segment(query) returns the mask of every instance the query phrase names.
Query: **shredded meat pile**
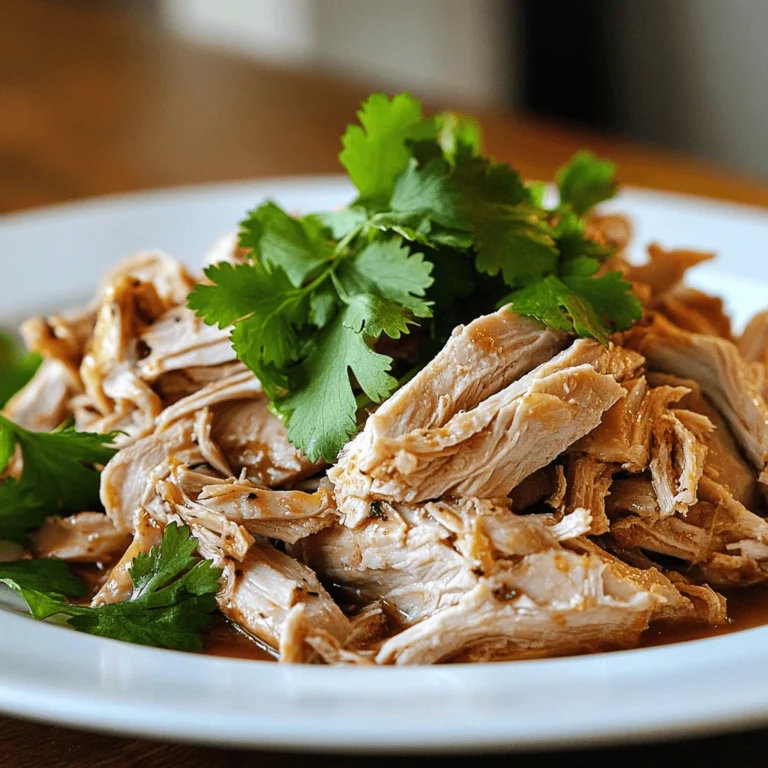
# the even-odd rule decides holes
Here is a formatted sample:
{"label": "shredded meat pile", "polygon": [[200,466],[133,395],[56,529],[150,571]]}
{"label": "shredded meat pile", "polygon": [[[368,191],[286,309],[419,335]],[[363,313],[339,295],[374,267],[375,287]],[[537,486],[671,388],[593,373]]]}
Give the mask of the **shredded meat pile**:
{"label": "shredded meat pile", "polygon": [[[727,621],[726,600],[717,590],[758,584],[768,580],[768,522],[763,518],[768,480],[768,312],[757,316],[736,340],[720,301],[683,285],[684,272],[709,256],[651,246],[648,263],[631,267],[621,256],[629,228],[619,217],[593,217],[589,226],[620,249],[613,262],[633,282],[646,310],[643,322],[608,345],[567,336],[503,309],[457,328],[443,349],[421,372],[374,412],[331,467],[310,462],[289,441],[253,374],[235,358],[228,332],[204,325],[184,304],[195,279],[176,261],[161,253],[139,254],[108,275],[94,303],[81,311],[26,322],[24,340],[45,359],[34,380],[6,407],[6,416],[32,430],[49,430],[70,418],[81,431],[120,431],[119,452],[102,473],[101,499],[105,510],[49,520],[34,536],[36,555],[109,566],[93,604],[124,600],[132,590],[127,565],[158,542],[170,520],[189,525],[202,555],[223,568],[219,611],[285,662],[407,664],[540,657],[636,646],[650,625],[698,622],[714,625]],[[223,240],[208,260],[240,258],[232,240]]]}

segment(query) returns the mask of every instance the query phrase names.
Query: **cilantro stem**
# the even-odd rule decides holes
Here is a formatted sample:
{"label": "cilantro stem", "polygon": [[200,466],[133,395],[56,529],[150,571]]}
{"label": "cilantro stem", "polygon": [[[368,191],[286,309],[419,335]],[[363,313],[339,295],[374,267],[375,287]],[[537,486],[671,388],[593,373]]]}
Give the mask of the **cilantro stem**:
{"label": "cilantro stem", "polygon": [[338,243],[334,251],[335,256],[340,256],[344,250],[358,235],[362,230],[362,225],[358,225],[345,235]]}
{"label": "cilantro stem", "polygon": [[330,273],[331,280],[340,298],[344,303],[348,305],[351,303],[351,299],[343,287],[335,274],[335,270],[331,270]]}

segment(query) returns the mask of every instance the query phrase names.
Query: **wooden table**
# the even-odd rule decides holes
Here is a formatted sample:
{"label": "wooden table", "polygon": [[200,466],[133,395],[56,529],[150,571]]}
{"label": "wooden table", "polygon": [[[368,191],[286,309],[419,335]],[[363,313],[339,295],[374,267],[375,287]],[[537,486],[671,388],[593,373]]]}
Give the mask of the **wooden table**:
{"label": "wooden table", "polygon": [[[97,1],[3,0],[0,16],[0,211],[10,211],[82,197],[151,187],[287,174],[336,172],[339,137],[367,89],[310,72],[282,70],[182,44],[122,13],[99,11]],[[600,138],[490,109],[481,112],[490,152],[511,161],[527,176],[546,179],[575,150],[584,146],[620,162],[623,182],[768,206],[768,187],[692,161],[607,138]],[[0,765],[4,767],[134,766],[166,768],[208,766],[362,766],[432,764],[443,767],[464,763],[464,759],[333,758],[256,754],[93,735],[0,716]],[[515,758],[517,765],[568,766],[726,765],[738,758],[741,768],[766,765],[767,731],[667,745]],[[482,765],[509,765],[511,757],[482,759]]]}

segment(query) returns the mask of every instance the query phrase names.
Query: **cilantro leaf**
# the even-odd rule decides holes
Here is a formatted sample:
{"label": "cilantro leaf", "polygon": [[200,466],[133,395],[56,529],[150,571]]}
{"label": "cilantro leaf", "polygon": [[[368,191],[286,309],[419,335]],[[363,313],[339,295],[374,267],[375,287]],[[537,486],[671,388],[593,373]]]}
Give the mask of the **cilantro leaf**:
{"label": "cilantro leaf", "polygon": [[289,394],[274,402],[274,406],[287,422],[289,439],[313,461],[323,458],[333,462],[339,450],[357,430],[356,403],[349,372],[354,375],[364,393],[374,402],[380,402],[392,392],[398,382],[388,374],[392,362],[391,358],[374,352],[368,345],[365,331],[372,325],[385,326],[390,321],[377,313],[377,307],[356,305],[347,308],[314,338],[311,352],[294,370]]}
{"label": "cilantro leaf", "polygon": [[600,261],[604,261],[614,253],[612,248],[587,238],[585,222],[570,210],[566,209],[560,212],[554,235],[557,248],[562,262],[566,262],[581,257],[586,257]]}
{"label": "cilantro leaf", "polygon": [[23,590],[32,590],[54,595],[74,597],[83,597],[87,591],[85,583],[74,575],[64,561],[53,559],[29,559],[24,560],[0,562],[0,581],[18,591]]}
{"label": "cilantro leaf", "polygon": [[482,151],[483,135],[481,127],[472,117],[451,112],[445,112],[435,117],[439,145],[445,157],[451,162],[461,152],[477,155]]}
{"label": "cilantro leaf", "polygon": [[392,301],[370,293],[361,293],[349,298],[346,320],[351,327],[358,329],[373,339],[377,339],[383,334],[395,339],[408,332],[410,320],[409,313],[403,311],[403,307]]}
{"label": "cilantro leaf", "polygon": [[268,267],[278,267],[284,272],[295,287],[299,287],[309,275],[333,257],[333,249],[325,235],[325,225],[317,217],[309,216],[299,219],[293,218],[271,201],[250,212],[241,225],[240,245],[253,250],[254,258]]}
{"label": "cilantro leaf", "polygon": [[23,388],[32,379],[43,359],[36,353],[29,353],[25,355],[21,350],[19,346],[10,335],[4,332],[0,332],[0,409],[4,406],[14,394]]}
{"label": "cilantro leaf", "polygon": [[558,264],[558,254],[552,234],[543,212],[527,206],[515,206],[497,207],[493,216],[485,217],[478,225],[476,236],[476,267],[479,272],[491,275],[502,274],[505,283],[511,287],[522,286],[552,273]]}
{"label": "cilantro leaf", "polygon": [[354,231],[362,227],[368,221],[368,215],[364,208],[353,206],[344,209],[316,214],[316,218],[328,229],[336,240],[340,240]]}
{"label": "cilantro leaf", "polygon": [[339,158],[359,192],[361,200],[386,204],[393,192],[396,178],[408,167],[411,156],[406,140],[434,138],[435,132],[434,122],[423,119],[421,102],[404,93],[389,99],[384,94],[374,93],[364,102],[358,115],[361,125],[350,125],[342,139],[343,148]]}
{"label": "cilantro leaf", "polygon": [[496,206],[501,205],[507,206],[514,205],[527,201],[528,195],[527,189],[519,173],[506,164],[496,162],[489,158],[478,157],[462,152],[457,158],[454,174],[454,179],[464,194],[466,210],[471,219],[482,221],[492,216]]}
{"label": "cilantro leaf", "polygon": [[160,547],[138,556],[128,568],[133,584],[133,591],[129,600],[97,607],[69,605],[62,594],[37,588],[28,581],[6,580],[26,601],[33,616],[41,620],[56,616],[64,617],[68,625],[76,630],[103,637],[144,645],[187,651],[200,651],[203,647],[201,632],[209,625],[216,606],[215,594],[220,588],[221,569],[215,568],[211,561],[202,561],[193,556],[197,543],[186,526],[178,527],[175,521],[166,527]]}
{"label": "cilantro leaf", "polygon": [[606,345],[613,330],[625,330],[642,317],[642,306],[639,300],[631,291],[631,284],[623,280],[619,272],[610,272],[598,278],[579,276],[564,276],[560,279],[551,275],[525,287],[508,297],[513,309],[520,314],[534,317],[550,327],[567,332],[574,332],[580,336],[593,338]]}
{"label": "cilantro leaf", "polygon": [[312,325],[318,328],[322,328],[329,323],[335,314],[339,303],[338,296],[332,285],[326,284],[311,293],[310,302],[309,319]]}
{"label": "cilantro leaf", "polygon": [[526,196],[529,203],[535,207],[540,208],[544,207],[545,201],[547,196],[548,188],[546,182],[536,181],[531,181],[526,186]]}
{"label": "cilantro leaf", "polygon": [[307,292],[293,286],[285,272],[278,268],[268,271],[261,262],[235,265],[225,262],[210,267],[204,272],[211,285],[197,285],[188,298],[188,306],[208,323],[223,328],[236,323],[232,336],[233,346],[239,358],[255,372],[267,392],[272,393],[285,387],[287,381],[279,372],[299,357],[302,344],[297,331],[306,321],[309,310]]}
{"label": "cilantro leaf", "polygon": [[509,165],[481,155],[482,133],[474,119],[449,113],[425,119],[420,102],[405,93],[391,98],[374,93],[359,110],[360,125],[347,127],[340,160],[360,193],[346,209],[294,218],[271,202],[253,210],[241,227],[241,245],[251,250],[250,265],[212,267],[205,272],[211,284],[195,287],[188,304],[209,323],[234,327],[232,339],[237,355],[258,375],[271,401],[271,410],[288,425],[289,439],[311,458],[332,460],[358,427],[355,402],[379,402],[397,385],[389,373],[393,361],[373,350],[382,335],[397,340],[417,325],[428,326],[406,356],[421,365],[450,334],[454,326],[490,311],[507,292],[516,309],[558,329],[607,342],[612,331],[629,327],[640,314],[640,304],[618,274],[600,274],[600,264],[612,254],[611,248],[588,238],[584,213],[615,192],[615,166],[580,152],[559,173],[560,205],[547,208],[544,184],[528,183]]}
{"label": "cilantro leaf", "polygon": [[624,280],[618,271],[610,271],[599,277],[573,276],[563,276],[562,280],[569,289],[589,303],[597,314],[612,331],[628,330],[636,322],[642,318],[643,310],[641,301],[632,291],[630,282]]}
{"label": "cilantro leaf", "polygon": [[430,317],[430,303],[423,298],[427,289],[432,285],[432,264],[419,253],[412,253],[395,239],[385,241],[376,241],[367,246],[359,255],[342,263],[338,271],[338,278],[347,294],[368,293],[380,296],[406,308],[417,317]]}
{"label": "cilantro leaf", "polygon": [[590,152],[582,151],[575,154],[567,164],[558,170],[556,178],[561,204],[568,205],[577,215],[582,216],[597,204],[613,197],[616,191],[616,184],[615,180],[616,166],[609,161],[599,160]]}
{"label": "cilantro leaf", "polygon": [[575,332],[583,336],[594,338],[606,344],[608,340],[608,332],[601,320],[589,304],[573,292],[557,277],[550,275],[535,283],[530,284],[510,296],[512,308],[520,314],[534,317],[550,327],[565,332]]}
{"label": "cilantro leaf", "polygon": [[0,539],[24,542],[26,532],[40,526],[48,516],[88,510],[99,504],[99,475],[98,466],[106,464],[116,451],[107,445],[115,439],[115,434],[105,435],[76,432],[71,426],[48,433],[32,433],[0,416],[0,472],[7,467],[16,445],[21,448],[23,469],[20,478],[9,477],[0,483]]}
{"label": "cilantro leaf", "polygon": [[451,180],[449,166],[443,159],[434,159],[421,168],[414,159],[397,180],[390,203],[391,209],[395,212],[427,219],[448,228],[463,230],[469,229],[469,221],[462,209],[460,194]]}

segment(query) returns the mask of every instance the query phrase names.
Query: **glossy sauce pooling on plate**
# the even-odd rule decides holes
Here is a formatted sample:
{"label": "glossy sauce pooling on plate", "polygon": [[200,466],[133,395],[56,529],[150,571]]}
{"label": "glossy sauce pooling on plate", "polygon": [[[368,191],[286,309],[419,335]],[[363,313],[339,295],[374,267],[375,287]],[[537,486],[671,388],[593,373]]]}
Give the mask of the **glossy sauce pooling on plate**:
{"label": "glossy sauce pooling on plate", "polygon": [[[640,647],[653,647],[721,636],[761,626],[768,625],[768,589],[761,587],[753,587],[742,590],[734,590],[727,593],[730,622],[716,627],[693,624],[673,627],[657,625],[651,626],[642,636]],[[219,621],[211,628],[206,640],[206,653],[218,657],[259,661],[276,662],[276,657],[229,622]]]}

